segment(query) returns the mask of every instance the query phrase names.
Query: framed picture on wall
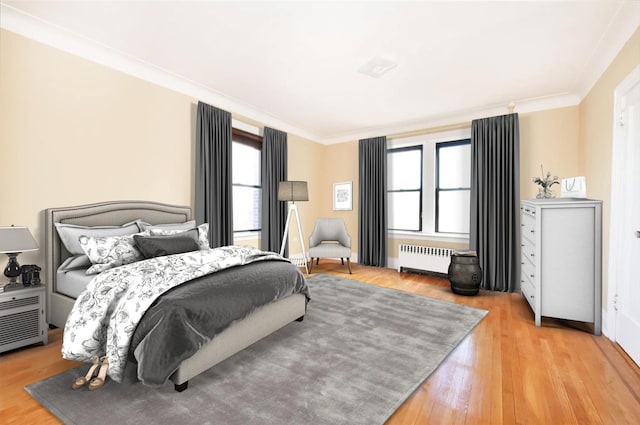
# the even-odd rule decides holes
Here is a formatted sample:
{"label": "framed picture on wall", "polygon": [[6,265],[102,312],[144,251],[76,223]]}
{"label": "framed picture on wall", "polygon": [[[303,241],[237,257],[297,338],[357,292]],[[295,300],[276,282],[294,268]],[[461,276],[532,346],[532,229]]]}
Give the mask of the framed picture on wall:
{"label": "framed picture on wall", "polygon": [[352,210],[352,182],[350,181],[348,182],[334,183],[333,188],[333,210]]}

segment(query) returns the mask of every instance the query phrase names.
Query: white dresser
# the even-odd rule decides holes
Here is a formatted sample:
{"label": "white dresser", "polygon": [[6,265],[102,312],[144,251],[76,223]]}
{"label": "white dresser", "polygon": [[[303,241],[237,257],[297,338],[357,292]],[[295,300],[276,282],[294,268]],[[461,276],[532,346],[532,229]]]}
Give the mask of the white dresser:
{"label": "white dresser", "polygon": [[521,290],[523,297],[527,300],[534,312],[536,326],[540,326],[542,316],[593,323],[594,334],[601,335],[601,308],[602,244],[601,215],[602,201],[572,198],[547,199],[523,200],[521,204],[522,215],[521,228]]}

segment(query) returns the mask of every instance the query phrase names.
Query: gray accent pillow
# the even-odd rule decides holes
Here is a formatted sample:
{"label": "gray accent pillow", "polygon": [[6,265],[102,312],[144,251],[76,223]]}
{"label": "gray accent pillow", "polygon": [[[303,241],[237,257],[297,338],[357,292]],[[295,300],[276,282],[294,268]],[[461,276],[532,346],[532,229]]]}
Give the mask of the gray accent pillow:
{"label": "gray accent pillow", "polygon": [[[198,232],[198,238],[201,251],[202,250],[210,249],[208,237],[208,223],[204,223],[195,228]],[[175,235],[183,232],[182,230],[166,229],[156,229],[152,228],[148,230],[152,236]]]}
{"label": "gray accent pillow", "polygon": [[156,257],[195,251],[199,250],[198,233],[198,229],[193,229],[173,235],[150,236],[134,235],[133,237],[138,249],[143,255],[147,259]]}
{"label": "gray accent pillow", "polygon": [[60,223],[54,223],[57,231],[62,242],[69,253],[73,255],[84,255],[85,253],[79,241],[80,236],[95,237],[104,237],[128,235],[140,232],[141,230],[135,221],[118,226],[96,226],[92,227]]}

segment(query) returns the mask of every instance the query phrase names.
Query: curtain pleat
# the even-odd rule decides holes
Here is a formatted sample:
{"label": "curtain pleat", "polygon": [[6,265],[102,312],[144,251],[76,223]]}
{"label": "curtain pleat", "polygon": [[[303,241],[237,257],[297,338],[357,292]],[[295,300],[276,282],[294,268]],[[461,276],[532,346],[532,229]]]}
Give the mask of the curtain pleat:
{"label": "curtain pleat", "polygon": [[519,290],[519,258],[520,222],[519,209],[520,196],[519,183],[520,179],[519,144],[519,121],[517,113],[476,120],[472,121],[471,151],[470,238],[470,248],[476,251],[483,271],[482,288],[497,291],[513,292]]}
{"label": "curtain pleat", "polygon": [[195,188],[195,218],[198,224],[209,223],[209,239],[211,248],[233,244],[232,162],[232,121],[230,113],[198,101],[196,131],[196,165]]}
{"label": "curtain pleat", "polygon": [[[287,202],[278,201],[278,186],[280,181],[286,181],[288,174],[287,133],[277,130],[265,127],[263,139],[262,158],[262,203],[261,220],[262,224],[261,241],[261,249],[270,251],[279,252],[281,246],[288,210]],[[283,255],[288,256],[288,246]]]}
{"label": "curtain pleat", "polygon": [[387,156],[386,136],[359,140],[359,230],[358,263],[365,265],[385,267],[387,260]]}

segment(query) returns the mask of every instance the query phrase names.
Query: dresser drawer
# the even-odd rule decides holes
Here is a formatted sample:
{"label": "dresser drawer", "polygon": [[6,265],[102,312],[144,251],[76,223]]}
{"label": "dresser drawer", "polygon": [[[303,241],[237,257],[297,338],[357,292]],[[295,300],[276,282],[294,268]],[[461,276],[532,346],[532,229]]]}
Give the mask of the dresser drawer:
{"label": "dresser drawer", "polygon": [[536,308],[534,303],[535,297],[535,288],[527,278],[523,275],[521,278],[521,291],[524,297],[529,303],[532,309],[536,312]]}
{"label": "dresser drawer", "polygon": [[529,241],[523,238],[522,244],[521,245],[521,249],[522,257],[528,259],[532,264],[536,264],[535,249],[534,244]]}
{"label": "dresser drawer", "polygon": [[535,216],[533,216],[525,212],[524,208],[523,210],[521,227],[523,239],[523,243],[527,239],[531,241],[531,242],[535,242],[535,238],[536,226]]}
{"label": "dresser drawer", "polygon": [[522,277],[530,281],[531,285],[535,287],[536,283],[535,274],[535,266],[523,255],[521,263],[521,273]]}

